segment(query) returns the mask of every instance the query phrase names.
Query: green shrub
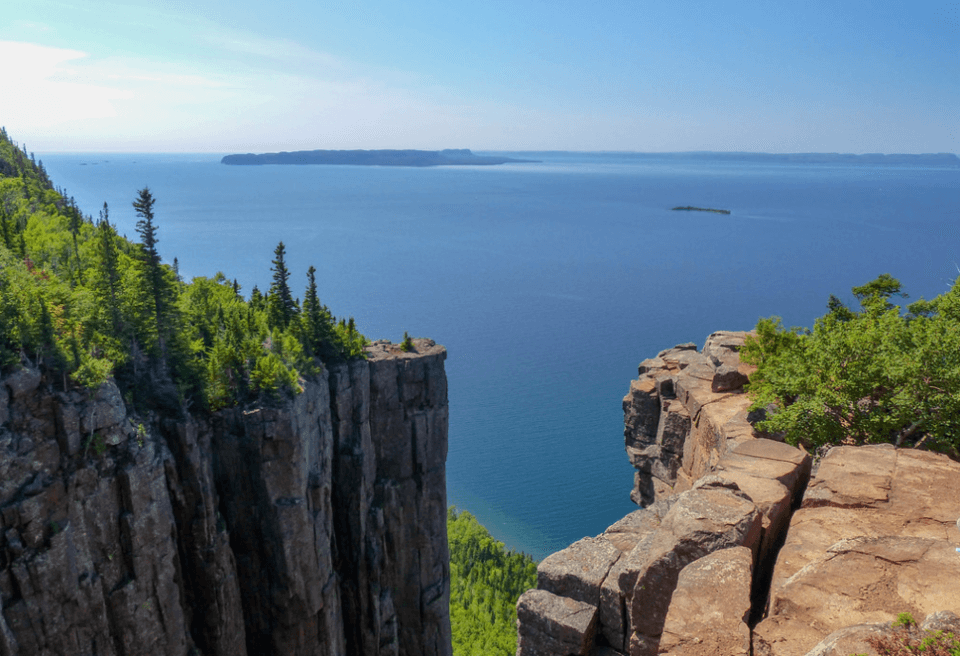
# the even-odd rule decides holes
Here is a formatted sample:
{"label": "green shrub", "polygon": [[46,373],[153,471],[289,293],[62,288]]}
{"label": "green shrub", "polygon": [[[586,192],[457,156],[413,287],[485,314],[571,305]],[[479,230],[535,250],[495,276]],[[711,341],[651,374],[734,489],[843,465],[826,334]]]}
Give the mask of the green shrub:
{"label": "green shrub", "polygon": [[778,317],[759,320],[755,338],[749,338],[741,351],[742,361],[758,366],[747,387],[753,402],[750,410],[767,409],[767,418],[757,425],[760,430],[782,434],[788,443],[816,447],[829,444],[890,442],[900,445],[920,445],[957,454],[960,444],[960,278],[945,295],[911,305],[907,314],[889,301],[890,295],[901,295],[899,282],[887,275],[853,290],[861,305],[860,311],[851,310],[831,296],[827,314],[817,319],[812,330],[783,327]]}

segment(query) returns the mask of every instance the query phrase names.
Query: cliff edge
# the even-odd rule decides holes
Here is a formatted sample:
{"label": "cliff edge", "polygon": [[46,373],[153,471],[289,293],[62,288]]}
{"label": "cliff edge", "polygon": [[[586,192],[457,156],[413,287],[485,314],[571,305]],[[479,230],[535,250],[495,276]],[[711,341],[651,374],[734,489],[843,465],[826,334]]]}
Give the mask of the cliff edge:
{"label": "cliff edge", "polygon": [[631,496],[641,507],[595,537],[585,538],[540,562],[537,589],[524,593],[518,601],[518,656],[718,656],[847,656],[851,653],[876,654],[867,640],[891,633],[890,622],[906,611],[922,622],[920,628],[960,632],[960,565],[959,496],[943,492],[960,489],[960,464],[938,454],[888,446],[840,447],[830,450],[814,467],[810,455],[754,432],[743,387],[753,370],[738,361],[746,332],[714,332],[699,352],[694,344],[679,345],[641,363],[624,402],[626,452],[637,471]]}
{"label": "cliff edge", "polygon": [[304,385],[304,391],[282,406],[224,410],[209,416],[129,418],[119,390],[109,382],[91,394],[58,391],[36,371],[23,369],[0,382],[0,655],[55,654],[131,655],[142,654],[421,655],[447,656],[451,653],[445,479],[448,414],[444,348],[428,340],[414,340],[415,350],[408,353],[387,342],[376,342],[367,349],[367,359],[340,365]]}

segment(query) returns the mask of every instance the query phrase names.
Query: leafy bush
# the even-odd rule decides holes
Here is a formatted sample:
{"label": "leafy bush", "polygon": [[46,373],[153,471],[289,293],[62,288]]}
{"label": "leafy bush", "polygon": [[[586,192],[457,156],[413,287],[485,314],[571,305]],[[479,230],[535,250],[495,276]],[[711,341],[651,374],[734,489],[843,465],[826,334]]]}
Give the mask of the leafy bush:
{"label": "leafy bush", "polygon": [[778,316],[758,321],[755,338],[749,338],[741,351],[742,361],[758,366],[747,388],[753,400],[751,410],[766,410],[768,416],[757,425],[760,430],[782,434],[789,443],[811,447],[843,443],[884,443],[922,445],[957,455],[960,443],[960,278],[948,292],[930,301],[921,300],[909,306],[907,314],[888,300],[894,295],[904,296],[897,280],[885,274],[870,283],[852,290],[860,303],[860,311],[851,310],[831,296],[827,314],[816,320],[813,330],[783,327]]}

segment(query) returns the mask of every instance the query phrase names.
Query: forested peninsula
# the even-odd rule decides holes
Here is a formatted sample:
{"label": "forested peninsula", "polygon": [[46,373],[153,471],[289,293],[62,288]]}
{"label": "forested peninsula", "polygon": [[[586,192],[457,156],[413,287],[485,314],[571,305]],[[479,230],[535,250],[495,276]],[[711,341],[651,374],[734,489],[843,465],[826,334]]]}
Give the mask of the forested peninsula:
{"label": "forested peninsula", "polygon": [[418,167],[474,165],[499,165],[509,163],[529,163],[535,160],[516,159],[507,157],[476,155],[468,149],[446,149],[438,151],[412,150],[320,150],[285,152],[258,154],[236,154],[224,156],[220,163],[230,165],[263,165],[272,164],[295,165],[344,165]]}

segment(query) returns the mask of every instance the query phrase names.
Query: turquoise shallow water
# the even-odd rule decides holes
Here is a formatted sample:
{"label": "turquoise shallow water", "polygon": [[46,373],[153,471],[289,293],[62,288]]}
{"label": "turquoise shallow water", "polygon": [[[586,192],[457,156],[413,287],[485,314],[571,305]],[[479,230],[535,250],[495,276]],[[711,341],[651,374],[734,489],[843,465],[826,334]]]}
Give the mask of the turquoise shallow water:
{"label": "turquoise shallow water", "polygon": [[[913,297],[938,295],[949,287],[960,263],[960,168],[837,165],[592,153],[539,153],[537,164],[413,169],[336,166],[222,166],[217,155],[39,154],[53,179],[94,217],[105,200],[120,231],[135,237],[132,203],[138,189],[148,184],[155,195],[161,254],[169,263],[176,257],[184,278],[223,271],[249,291],[254,284],[267,289],[273,248],[283,239],[295,287],[305,287],[307,266],[316,265],[321,298],[336,315],[353,315],[366,336],[399,341],[405,330],[447,346],[450,405],[449,502],[471,511],[506,545],[541,557],[584,536],[596,534],[631,509],[632,470],[623,451],[621,400],[641,360],[682,341],[702,342],[715,329],[750,329],[760,316],[781,315],[787,325],[810,325],[832,292],[850,301],[849,289],[887,271],[900,278]],[[669,210],[684,205],[731,209],[730,216]]]}

